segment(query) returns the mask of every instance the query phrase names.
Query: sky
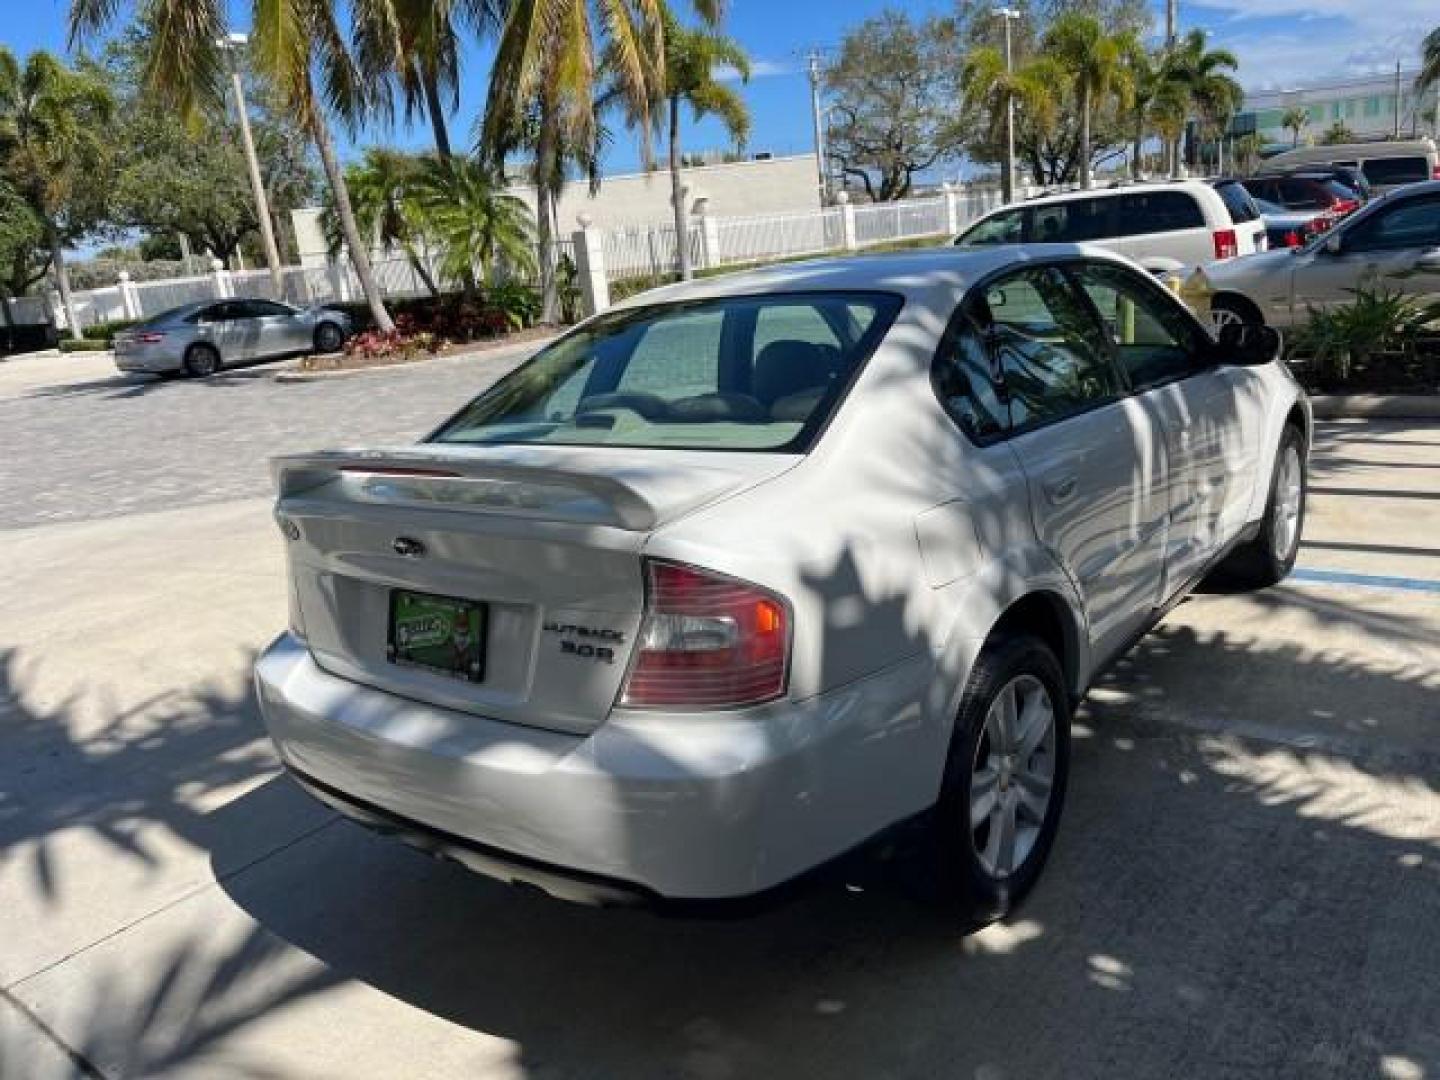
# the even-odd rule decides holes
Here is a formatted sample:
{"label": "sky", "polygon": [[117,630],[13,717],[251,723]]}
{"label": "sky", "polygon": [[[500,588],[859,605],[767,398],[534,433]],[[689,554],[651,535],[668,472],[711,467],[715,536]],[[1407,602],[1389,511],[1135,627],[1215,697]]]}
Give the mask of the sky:
{"label": "sky", "polygon": [[[1203,5],[1180,2],[1181,30],[1198,25],[1211,32],[1213,44],[1233,49],[1241,61],[1240,80],[1249,90],[1289,88],[1307,81],[1391,71],[1397,58],[1408,68],[1416,64],[1420,39],[1440,21],[1440,11],[1431,0],[1389,0],[1379,4],[1362,0],[1209,0]],[[804,71],[804,55],[812,46],[834,51],[846,29],[887,6],[886,0],[729,0],[726,30],[751,53],[754,75],[743,91],[754,120],[748,150],[779,154],[808,152],[812,147],[808,81]],[[40,47],[63,53],[68,0],[0,0],[0,42],[22,56]],[[475,44],[466,53],[460,107],[452,124],[452,139],[463,143],[483,101],[490,49]],[[423,149],[430,144],[428,124],[407,129],[402,123],[391,129],[362,132],[359,144],[381,142]],[[640,160],[634,137],[619,130],[605,165],[610,173],[632,170]],[[686,129],[686,150],[725,149],[727,140],[717,124],[709,120]],[[889,0],[916,16],[949,10],[949,0]],[[248,22],[249,0],[230,0],[233,25],[242,30]],[[1163,25],[1163,1],[1156,5],[1156,28]]]}

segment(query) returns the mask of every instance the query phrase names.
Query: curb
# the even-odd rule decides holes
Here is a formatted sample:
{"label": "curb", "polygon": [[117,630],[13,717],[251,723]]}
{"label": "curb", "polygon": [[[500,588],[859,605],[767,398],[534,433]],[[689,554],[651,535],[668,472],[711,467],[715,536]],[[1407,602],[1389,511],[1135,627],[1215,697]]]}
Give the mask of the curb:
{"label": "curb", "polygon": [[1324,420],[1343,419],[1432,419],[1440,421],[1440,395],[1384,395],[1351,394],[1347,395],[1311,395],[1309,399],[1315,418]]}
{"label": "curb", "polygon": [[272,381],[279,383],[305,383],[392,373],[421,366],[479,360],[502,360],[527,356],[552,342],[559,334],[513,344],[494,346],[402,363],[375,365],[361,368],[307,371],[296,368],[282,368],[271,376]]}

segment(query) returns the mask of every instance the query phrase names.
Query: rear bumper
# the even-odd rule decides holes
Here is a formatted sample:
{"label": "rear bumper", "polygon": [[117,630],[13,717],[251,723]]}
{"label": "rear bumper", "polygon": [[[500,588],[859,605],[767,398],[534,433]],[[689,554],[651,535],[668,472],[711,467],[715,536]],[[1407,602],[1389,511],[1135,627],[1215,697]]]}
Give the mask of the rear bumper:
{"label": "rear bumper", "polygon": [[561,898],[610,904],[737,899],[768,891],[821,865],[934,802],[943,752],[933,756],[935,782],[898,762],[925,762],[926,725],[916,723],[920,660],[809,702],[721,716],[616,714],[587,736],[512,725],[405,699],[328,674],[317,666],[302,643],[285,634],[262,655],[255,668],[258,699],[268,728],[288,769],[317,797],[357,820],[502,880],[530,882]]}
{"label": "rear bumper", "polygon": [[166,353],[147,350],[140,350],[126,353],[116,353],[114,359],[117,369],[124,372],[166,372],[179,370],[184,366],[180,357]]}

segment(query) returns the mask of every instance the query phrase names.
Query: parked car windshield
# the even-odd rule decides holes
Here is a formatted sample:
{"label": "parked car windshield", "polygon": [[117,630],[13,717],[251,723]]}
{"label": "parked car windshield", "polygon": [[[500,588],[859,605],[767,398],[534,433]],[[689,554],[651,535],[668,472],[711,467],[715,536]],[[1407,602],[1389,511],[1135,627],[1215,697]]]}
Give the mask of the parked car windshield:
{"label": "parked car windshield", "polygon": [[869,293],[798,293],[708,299],[647,306],[604,314],[562,338],[475,399],[431,437],[433,442],[474,444],[539,443],[567,445],[804,451],[839,401],[852,376],[885,333],[901,304],[899,296]]}

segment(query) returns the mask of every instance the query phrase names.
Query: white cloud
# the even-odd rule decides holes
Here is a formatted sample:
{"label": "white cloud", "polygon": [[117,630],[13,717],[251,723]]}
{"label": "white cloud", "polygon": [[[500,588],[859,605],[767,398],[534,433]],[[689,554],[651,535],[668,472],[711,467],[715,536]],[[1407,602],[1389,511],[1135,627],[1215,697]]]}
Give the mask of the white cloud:
{"label": "white cloud", "polygon": [[[779,61],[757,59],[750,62],[750,75],[752,79],[792,74],[798,69],[794,65]],[[740,79],[740,71],[729,65],[719,65],[714,69],[713,77],[720,81],[736,81]]]}

